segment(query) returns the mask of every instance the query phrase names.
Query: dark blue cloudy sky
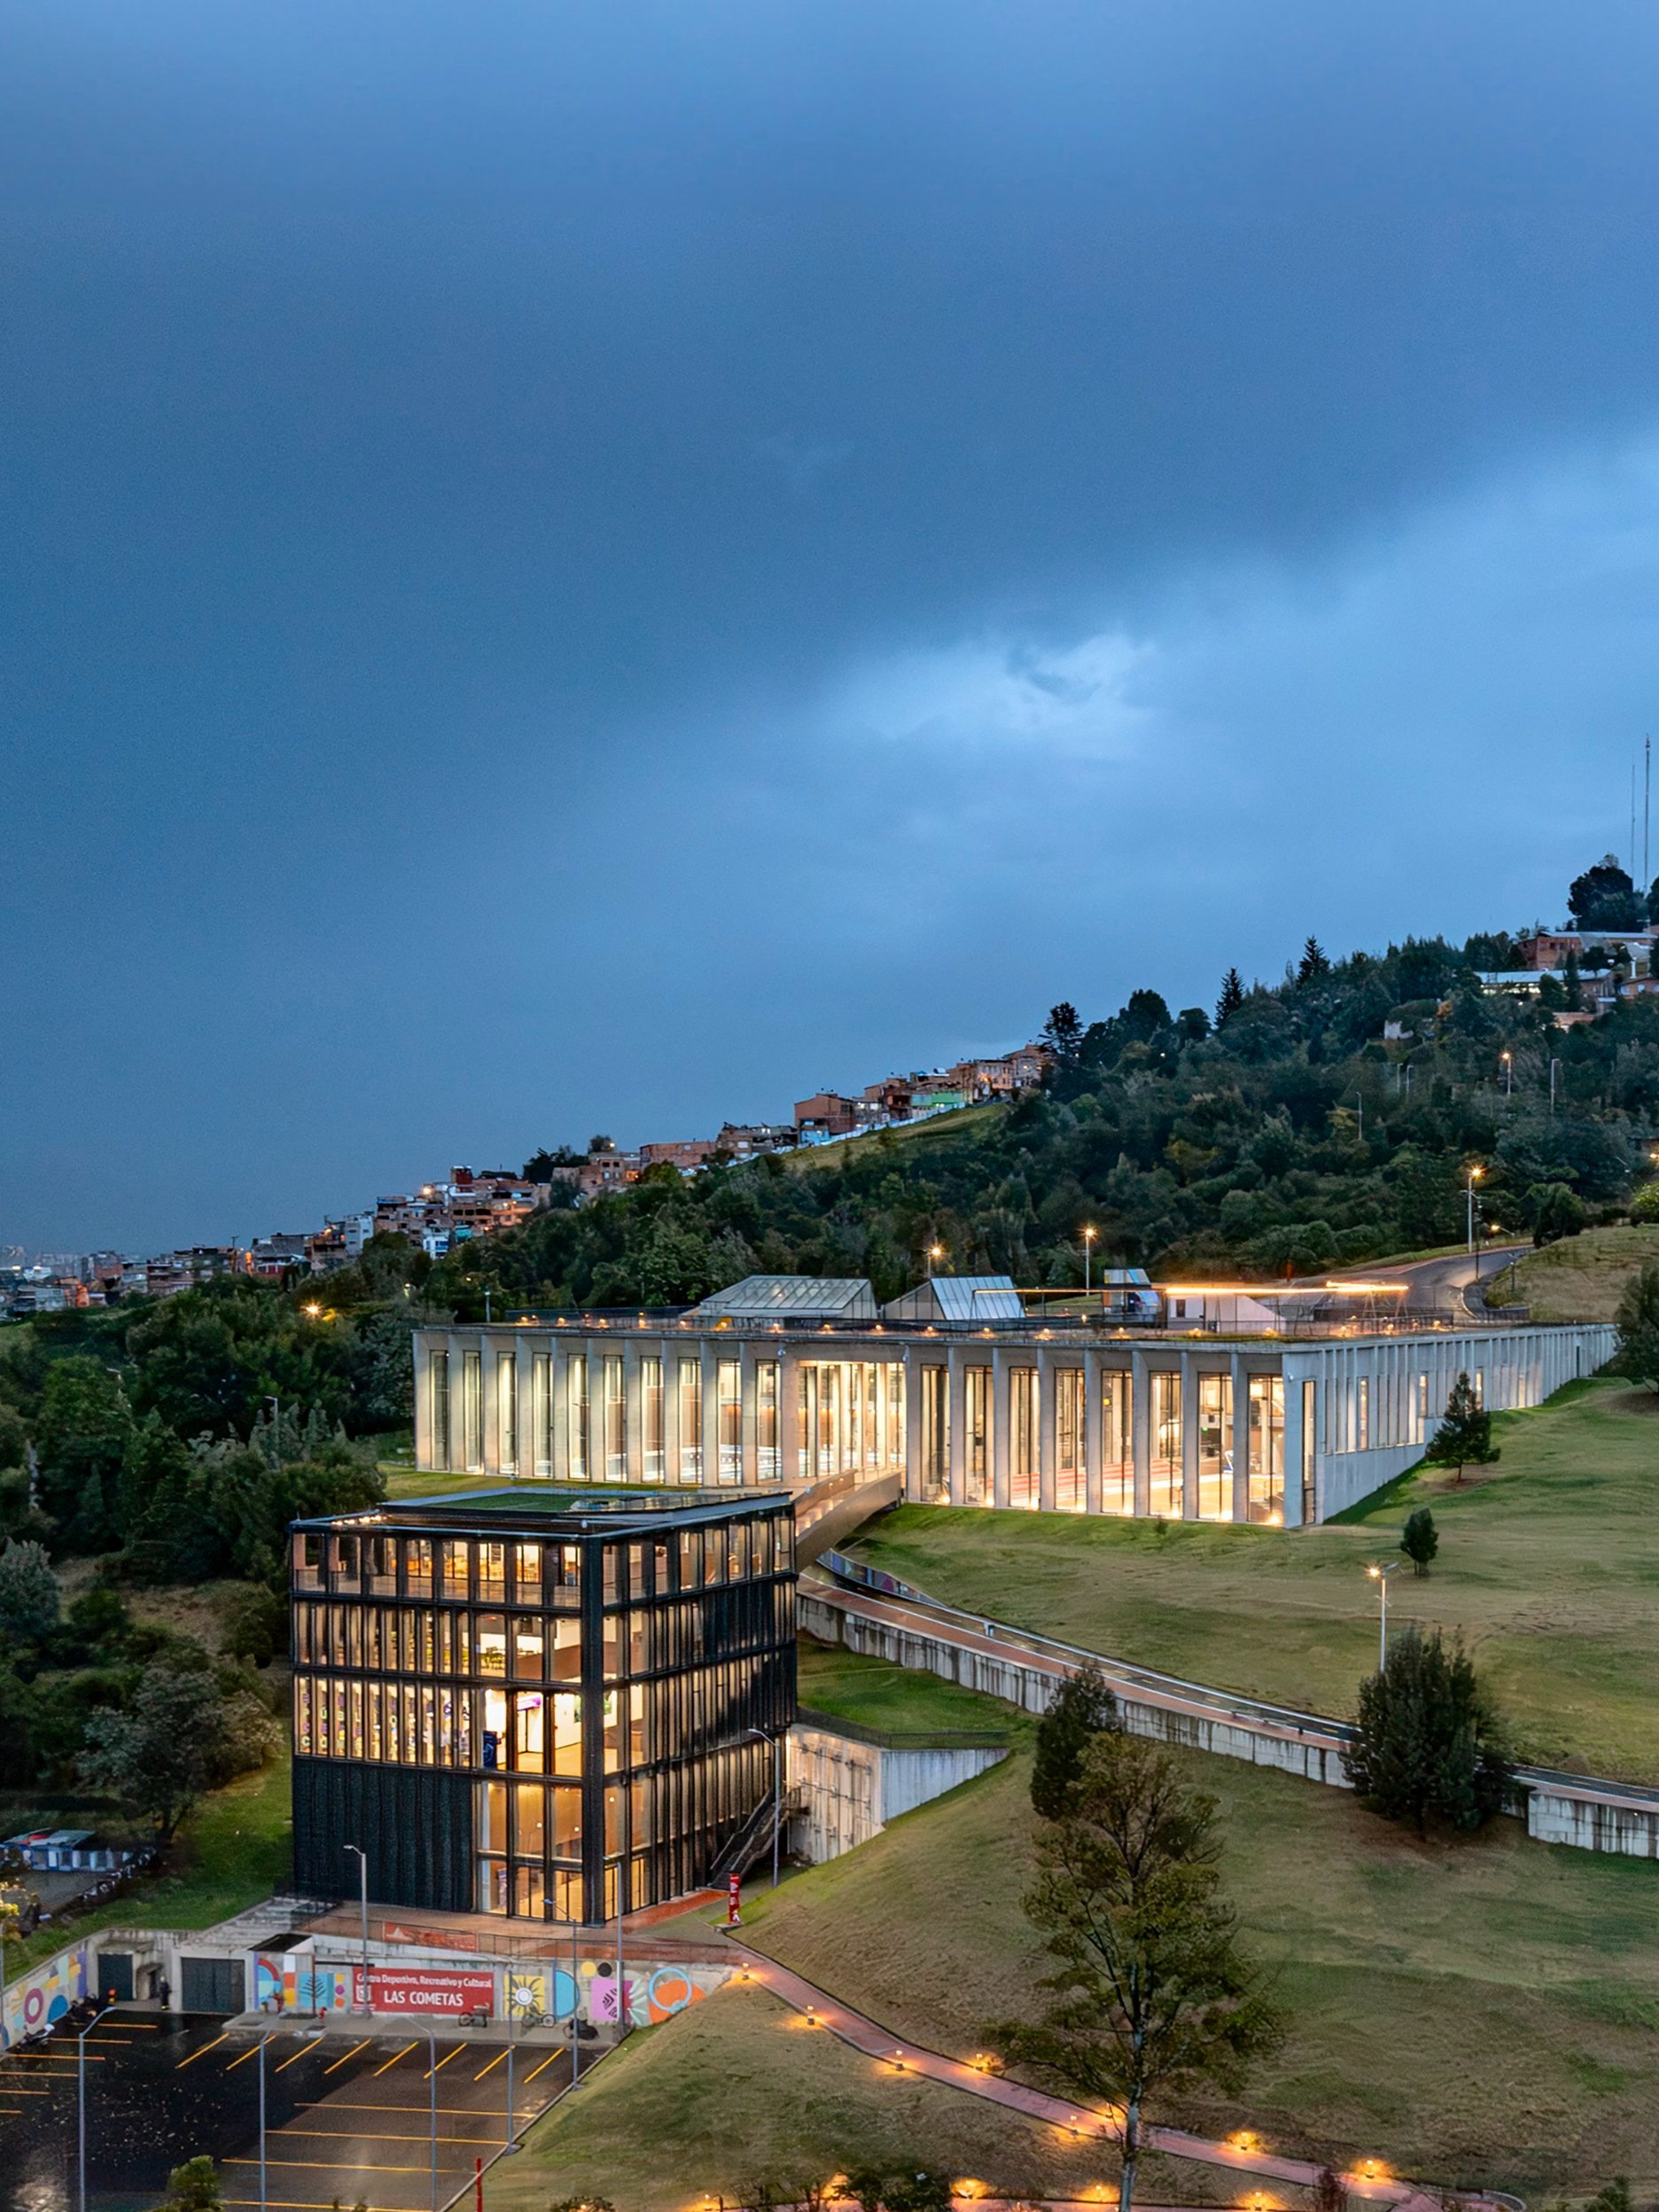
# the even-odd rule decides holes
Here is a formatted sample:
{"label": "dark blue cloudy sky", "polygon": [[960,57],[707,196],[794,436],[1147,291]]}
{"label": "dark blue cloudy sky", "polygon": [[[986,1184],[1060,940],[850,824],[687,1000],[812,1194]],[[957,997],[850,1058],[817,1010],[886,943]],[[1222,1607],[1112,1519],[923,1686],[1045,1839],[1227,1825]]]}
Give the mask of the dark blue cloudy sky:
{"label": "dark blue cloudy sky", "polygon": [[706,5],[13,0],[0,104],[0,1242],[142,1247],[300,1226],[458,1161],[516,1163],[542,1141],[700,1134],[814,1089],[1021,1040],[1060,994],[1098,1014],[1143,982],[1207,1003],[1227,964],[1271,975],[1311,928],[1334,947],[1554,915],[1569,876],[1627,835],[1629,757],[1659,717],[1659,21],[1649,6],[1068,0],[709,0]]}

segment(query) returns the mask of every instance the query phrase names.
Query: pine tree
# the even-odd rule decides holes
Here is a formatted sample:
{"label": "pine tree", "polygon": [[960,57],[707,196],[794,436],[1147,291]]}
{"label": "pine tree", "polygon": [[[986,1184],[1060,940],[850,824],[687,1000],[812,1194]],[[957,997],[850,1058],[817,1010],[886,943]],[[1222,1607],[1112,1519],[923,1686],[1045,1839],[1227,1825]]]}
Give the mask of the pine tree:
{"label": "pine tree", "polygon": [[1330,962],[1315,936],[1311,933],[1305,941],[1297,972],[1297,982],[1303,985],[1331,974]]}
{"label": "pine tree", "polygon": [[1499,1460],[1499,1449],[1492,1444],[1492,1417],[1479,1404],[1468,1371],[1460,1372],[1447,1401],[1445,1415],[1423,1457],[1430,1464],[1456,1467],[1456,1479],[1460,1484],[1466,1465],[1488,1465]]}
{"label": "pine tree", "polygon": [[1083,1037],[1083,1025],[1074,1006],[1070,1001],[1060,1001],[1053,1007],[1039,1040],[1047,1046],[1062,1065],[1071,1066],[1077,1061]]}
{"label": "pine tree", "polygon": [[1384,1668],[1361,1685],[1355,1739],[1344,1759],[1350,1778],[1359,1796],[1385,1818],[1409,1822],[1422,1834],[1431,1815],[1463,1830],[1478,1826],[1503,1805],[1508,1780],[1498,1722],[1460,1640],[1447,1647],[1438,1629],[1427,1638],[1414,1624],[1397,1638]]}
{"label": "pine tree", "polygon": [[1430,1563],[1437,1554],[1438,1536],[1432,1515],[1428,1507],[1418,1507],[1408,1515],[1400,1539],[1400,1551],[1413,1562],[1414,1574],[1419,1578],[1427,1578]]}
{"label": "pine tree", "polygon": [[1039,1724],[1030,1786],[1032,1806],[1044,1819],[1058,1819],[1065,1812],[1072,1788],[1081,1773],[1084,1756],[1095,1734],[1118,1725],[1117,1700],[1093,1660],[1064,1680]]}
{"label": "pine tree", "polygon": [[1236,966],[1229,968],[1225,976],[1216,1009],[1215,1024],[1218,1030],[1224,1026],[1228,1018],[1242,1006],[1245,992]]}

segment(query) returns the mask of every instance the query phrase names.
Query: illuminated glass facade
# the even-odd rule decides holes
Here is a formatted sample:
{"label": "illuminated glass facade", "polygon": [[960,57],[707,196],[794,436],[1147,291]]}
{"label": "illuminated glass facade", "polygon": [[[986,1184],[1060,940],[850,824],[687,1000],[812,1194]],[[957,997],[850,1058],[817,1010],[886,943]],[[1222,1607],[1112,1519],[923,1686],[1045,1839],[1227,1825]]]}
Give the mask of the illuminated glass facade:
{"label": "illuminated glass facade", "polygon": [[382,1904],[594,1921],[693,1890],[772,1787],[772,1740],[795,1711],[793,1518],[784,1494],[753,1491],[711,1498],[553,1494],[542,1501],[496,1492],[386,1507],[372,1514],[295,1523],[292,1532],[295,1880],[304,1892],[331,1897],[349,1889],[347,1843],[368,1849],[371,1895]]}

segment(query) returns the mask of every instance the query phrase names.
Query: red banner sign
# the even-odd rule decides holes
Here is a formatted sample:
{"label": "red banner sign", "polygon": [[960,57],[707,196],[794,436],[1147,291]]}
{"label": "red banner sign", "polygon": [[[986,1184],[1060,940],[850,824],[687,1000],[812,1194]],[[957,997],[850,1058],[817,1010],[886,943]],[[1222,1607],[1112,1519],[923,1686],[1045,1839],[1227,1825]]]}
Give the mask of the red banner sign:
{"label": "red banner sign", "polygon": [[[494,1982],[490,1973],[371,1967],[368,1976],[368,2002],[375,2013],[420,2013],[457,2016],[471,2013],[490,2013],[493,2010]],[[357,2003],[364,2002],[362,1970],[355,1971]]]}

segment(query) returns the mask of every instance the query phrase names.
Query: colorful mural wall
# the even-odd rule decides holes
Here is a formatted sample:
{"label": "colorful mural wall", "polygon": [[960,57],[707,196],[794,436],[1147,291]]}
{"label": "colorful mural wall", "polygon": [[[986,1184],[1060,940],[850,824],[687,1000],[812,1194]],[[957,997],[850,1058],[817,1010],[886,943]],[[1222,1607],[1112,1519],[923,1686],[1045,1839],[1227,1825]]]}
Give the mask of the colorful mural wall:
{"label": "colorful mural wall", "polygon": [[26,1974],[6,1988],[0,2032],[0,2048],[8,2048],[21,2037],[47,2029],[63,2017],[72,2005],[88,1995],[91,1946],[83,1942],[57,1954],[52,1959]]}

